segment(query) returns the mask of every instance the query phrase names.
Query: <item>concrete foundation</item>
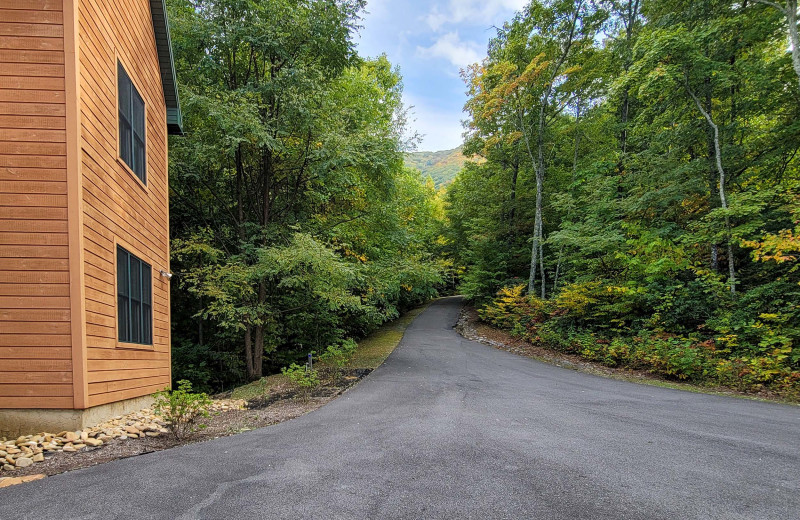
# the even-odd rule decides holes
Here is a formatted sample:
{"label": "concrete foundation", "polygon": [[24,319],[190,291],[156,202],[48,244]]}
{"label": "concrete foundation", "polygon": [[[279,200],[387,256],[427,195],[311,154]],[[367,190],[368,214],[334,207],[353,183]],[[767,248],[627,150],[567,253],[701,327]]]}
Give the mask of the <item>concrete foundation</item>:
{"label": "concrete foundation", "polygon": [[51,433],[58,433],[62,431],[75,431],[94,426],[117,416],[137,411],[151,406],[153,402],[153,396],[145,396],[98,406],[83,410],[47,409],[0,409],[0,437],[13,438],[20,436],[46,432]]}

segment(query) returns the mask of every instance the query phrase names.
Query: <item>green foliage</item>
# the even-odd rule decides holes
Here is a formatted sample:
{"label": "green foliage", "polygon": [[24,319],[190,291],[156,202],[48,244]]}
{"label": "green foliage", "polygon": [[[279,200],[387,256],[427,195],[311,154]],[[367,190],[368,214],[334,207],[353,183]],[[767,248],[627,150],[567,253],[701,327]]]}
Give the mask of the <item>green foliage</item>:
{"label": "green foliage", "polygon": [[325,365],[329,366],[332,370],[333,380],[338,381],[341,376],[342,369],[349,365],[358,345],[353,339],[348,339],[339,344],[329,345],[318,357],[319,361]]}
{"label": "green foliage", "polygon": [[232,383],[239,380],[239,375],[242,371],[242,360],[232,352],[224,351],[224,344],[212,343],[197,344],[182,338],[177,338],[172,341],[173,371],[173,379],[194,381],[194,388],[199,391],[208,392],[229,389]]}
{"label": "green foliage", "polygon": [[[750,327],[760,331],[762,339],[758,351],[746,352],[736,349],[731,336],[704,340],[696,334],[685,336],[644,330],[625,334],[611,327],[600,327],[591,320],[604,316],[611,321],[620,309],[615,302],[609,309],[603,294],[615,295],[621,288],[597,283],[573,287],[563,291],[557,300],[548,302],[524,294],[524,285],[501,290],[495,299],[479,310],[481,318],[491,324],[505,329],[537,345],[571,354],[612,367],[642,370],[667,378],[708,385],[721,385],[748,392],[766,390],[791,398],[799,397],[800,367],[796,353],[797,337],[776,333],[776,326],[787,320],[779,316],[765,315]],[[576,325],[575,313],[584,320]]]}
{"label": "green foliage", "polygon": [[201,385],[221,388],[257,379],[299,359],[304,353],[368,333],[404,310],[436,295],[442,283],[443,264],[434,258],[443,216],[442,204],[433,185],[403,166],[405,113],[400,75],[384,56],[367,60],[356,55],[354,41],[365,1],[335,0],[329,2],[209,0],[169,0],[171,27],[187,135],[170,140],[170,185],[172,268],[177,273],[172,337],[178,346],[173,370]]}
{"label": "green foliage", "polygon": [[[483,62],[466,71],[468,128],[464,154],[477,154],[485,160],[466,164],[445,194],[444,251],[460,274],[459,290],[480,305],[485,320],[550,347],[612,365],[650,370],[664,376],[758,390],[763,387],[788,395],[797,389],[800,293],[798,194],[800,186],[800,108],[797,81],[786,46],[785,20],[778,11],[760,3],[671,0],[656,2],[533,2],[498,30]],[[534,266],[537,291],[548,300],[529,298],[521,287]],[[531,244],[541,241],[541,247],[533,256]]]}
{"label": "green foliage", "polygon": [[306,366],[293,363],[289,366],[281,369],[281,373],[289,379],[293,385],[301,390],[303,395],[304,400],[308,400],[312,392],[320,383],[319,373],[317,369],[310,369]]}
{"label": "green foliage", "polygon": [[172,390],[166,389],[155,394],[155,401],[153,406],[154,412],[162,417],[168,424],[169,429],[176,439],[181,439],[205,426],[196,423],[199,419],[210,416],[209,409],[212,403],[211,397],[204,393],[192,393],[192,383],[186,379],[177,382],[179,388]]}
{"label": "green foliage", "polygon": [[424,178],[430,177],[433,181],[434,185],[437,189],[452,182],[458,173],[469,159],[462,152],[464,147],[459,147],[454,149],[434,152],[413,152],[405,154],[405,163],[407,167],[413,168],[419,170]]}

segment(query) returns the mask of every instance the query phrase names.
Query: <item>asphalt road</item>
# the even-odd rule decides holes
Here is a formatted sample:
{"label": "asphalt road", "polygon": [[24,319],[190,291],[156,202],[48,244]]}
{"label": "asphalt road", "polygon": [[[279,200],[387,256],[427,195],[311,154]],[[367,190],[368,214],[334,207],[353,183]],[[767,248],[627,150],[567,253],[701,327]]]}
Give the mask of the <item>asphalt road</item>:
{"label": "asphalt road", "polygon": [[438,301],[414,321],[400,345],[383,366],[338,400],[304,417],[260,430],[106,464],[0,490],[0,519],[122,518],[127,519],[417,518],[612,519],[643,518],[800,519],[800,408],[685,392],[606,379],[536,362],[462,339],[453,329],[461,302],[455,298]]}

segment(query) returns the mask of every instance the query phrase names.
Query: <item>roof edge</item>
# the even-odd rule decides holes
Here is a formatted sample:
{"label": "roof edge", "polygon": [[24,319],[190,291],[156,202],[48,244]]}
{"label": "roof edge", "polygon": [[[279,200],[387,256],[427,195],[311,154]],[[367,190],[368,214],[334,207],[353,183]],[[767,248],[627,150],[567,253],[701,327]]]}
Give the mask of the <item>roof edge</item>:
{"label": "roof edge", "polygon": [[167,123],[168,133],[172,135],[183,135],[183,121],[178,92],[178,86],[175,69],[173,53],[171,42],[167,10],[165,0],[149,0],[160,69],[162,84],[167,111]]}

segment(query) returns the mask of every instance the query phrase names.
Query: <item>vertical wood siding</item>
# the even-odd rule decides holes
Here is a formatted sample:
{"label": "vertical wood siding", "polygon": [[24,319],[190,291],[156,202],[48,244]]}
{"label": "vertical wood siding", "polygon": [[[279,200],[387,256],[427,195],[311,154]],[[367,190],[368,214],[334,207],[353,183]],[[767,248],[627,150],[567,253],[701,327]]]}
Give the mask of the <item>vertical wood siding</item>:
{"label": "vertical wood siding", "polygon": [[67,186],[64,28],[61,0],[0,0],[0,408],[72,408],[73,404],[67,204]]}
{"label": "vertical wood siding", "polygon": [[[169,284],[158,272],[168,268],[168,213],[166,155],[166,114],[159,65],[148,0],[79,0],[79,48],[81,104],[84,247],[89,406],[146,395],[163,388],[170,384]],[[116,246],[117,242],[153,267],[153,348],[126,348],[118,344],[116,326]],[[147,186],[143,185],[118,158],[118,123],[116,66],[119,58],[146,103]]]}

